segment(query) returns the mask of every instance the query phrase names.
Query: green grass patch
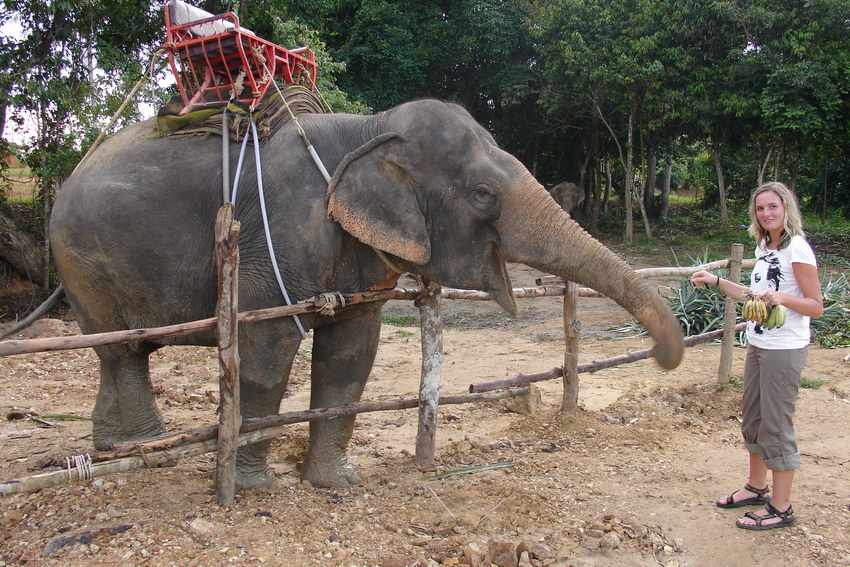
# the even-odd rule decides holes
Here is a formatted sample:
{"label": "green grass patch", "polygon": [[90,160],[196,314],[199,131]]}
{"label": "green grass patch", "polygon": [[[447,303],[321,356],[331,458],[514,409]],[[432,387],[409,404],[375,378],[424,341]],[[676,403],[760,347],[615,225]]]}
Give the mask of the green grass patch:
{"label": "green grass patch", "polygon": [[407,314],[400,314],[384,313],[381,317],[381,322],[384,324],[401,327],[408,326],[413,326],[416,322],[415,316]]}
{"label": "green grass patch", "polygon": [[809,212],[804,214],[804,227],[807,232],[811,231],[833,233],[841,233],[850,231],[850,218],[845,217],[841,210],[837,209],[833,209],[828,211],[822,220],[820,215]]}
{"label": "green grass patch", "polygon": [[813,379],[802,377],[801,379],[800,386],[801,388],[810,389],[816,389],[828,383],[824,380],[818,379]]}
{"label": "green grass patch", "polygon": [[717,384],[714,389],[718,392],[729,390],[737,392],[743,392],[743,380],[741,376],[732,375],[727,383],[723,384]]}

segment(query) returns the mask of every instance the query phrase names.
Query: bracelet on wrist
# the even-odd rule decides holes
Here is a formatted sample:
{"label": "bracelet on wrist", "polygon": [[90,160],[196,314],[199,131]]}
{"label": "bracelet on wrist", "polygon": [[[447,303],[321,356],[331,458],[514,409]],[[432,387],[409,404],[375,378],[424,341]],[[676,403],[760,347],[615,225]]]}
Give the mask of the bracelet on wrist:
{"label": "bracelet on wrist", "polygon": [[715,284],[718,288],[720,283],[720,279],[721,279],[719,275],[718,274],[716,284]]}

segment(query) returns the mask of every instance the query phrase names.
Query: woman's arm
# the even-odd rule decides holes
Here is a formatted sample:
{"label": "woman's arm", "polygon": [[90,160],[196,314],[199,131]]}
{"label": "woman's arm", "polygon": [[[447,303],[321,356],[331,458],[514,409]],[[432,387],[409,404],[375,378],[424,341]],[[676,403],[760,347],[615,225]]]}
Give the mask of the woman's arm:
{"label": "woman's arm", "polygon": [[793,262],[792,269],[799,286],[803,293],[802,297],[783,292],[773,291],[762,292],[757,296],[766,300],[773,305],[782,305],[802,315],[818,319],[823,313],[823,300],[816,266],[809,264]]}
{"label": "woman's arm", "polygon": [[726,279],[721,278],[713,273],[705,271],[698,271],[691,276],[691,281],[697,288],[701,288],[703,284],[708,284],[716,286],[727,295],[739,301],[745,299],[745,295],[750,292],[749,288]]}

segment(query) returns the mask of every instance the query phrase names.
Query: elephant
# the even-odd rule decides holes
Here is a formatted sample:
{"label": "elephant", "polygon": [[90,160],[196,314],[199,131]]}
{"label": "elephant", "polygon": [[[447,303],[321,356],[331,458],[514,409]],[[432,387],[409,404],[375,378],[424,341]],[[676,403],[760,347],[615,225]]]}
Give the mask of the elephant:
{"label": "elephant", "polygon": [[[677,367],[685,350],[680,326],[665,301],[624,262],[584,231],[561,210],[517,158],[499,148],[493,137],[462,106],[424,98],[373,115],[301,114],[298,122],[331,176],[328,182],[312,159],[292,121],[279,128],[260,148],[269,234],[279,272],[294,303],[325,293],[392,289],[403,272],[447,286],[487,291],[511,315],[518,312],[505,262],[521,263],[593,288],[614,299],[646,326],[655,341],[654,355],[660,367]],[[222,140],[217,137],[154,137],[152,121],[144,121],[119,130],[77,167],[58,192],[48,229],[57,270],[83,334],[165,326],[214,316],[216,301],[214,223],[222,200]],[[149,354],[166,345],[216,346],[214,330],[190,335],[94,347],[100,363],[100,384],[92,414],[94,447],[100,451],[120,442],[148,438],[165,432],[149,376]],[[377,352],[383,302],[352,305],[331,314],[314,313],[300,316],[305,331],[313,333],[310,407],[336,407],[359,401]],[[292,317],[246,323],[239,327],[241,414],[245,418],[277,414],[302,335]],[[247,157],[235,209],[235,220],[240,221],[238,286],[240,312],[284,304],[263,227],[255,164]],[[317,487],[345,487],[362,480],[347,455],[355,417],[310,422],[307,452],[299,475]],[[269,441],[238,449],[236,490],[272,488],[279,482],[267,462]],[[232,145],[230,171],[235,171],[239,145]]]}
{"label": "elephant", "polygon": [[570,182],[562,182],[548,189],[551,196],[567,213],[573,215],[574,211],[585,199],[585,193],[583,189],[574,183]]}

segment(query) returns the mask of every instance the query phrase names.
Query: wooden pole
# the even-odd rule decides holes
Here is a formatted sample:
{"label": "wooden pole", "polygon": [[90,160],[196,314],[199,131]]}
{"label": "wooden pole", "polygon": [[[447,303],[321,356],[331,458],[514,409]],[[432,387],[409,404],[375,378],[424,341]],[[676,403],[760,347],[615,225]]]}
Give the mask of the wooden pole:
{"label": "wooden pole", "polygon": [[241,224],[234,220],[234,205],[227,203],[219,209],[215,229],[218,291],[217,314],[218,321],[217,330],[218,351],[220,372],[219,379],[220,394],[218,444],[215,486],[219,505],[233,505],[235,500],[236,456],[238,439],[241,425],[239,371],[238,330],[238,273],[239,255],[238,242]]}
{"label": "wooden pole", "polygon": [[[731,377],[731,367],[735,336],[734,330],[737,318],[737,309],[736,300],[727,296],[725,302],[725,309],[723,325],[724,333],[722,343],[717,382],[719,384],[727,384]],[[736,283],[740,282],[743,251],[743,244],[732,244],[728,279]]]}
{"label": "wooden pole", "polygon": [[[93,478],[111,473],[162,465],[193,456],[217,450],[217,426],[210,426],[193,430],[189,430],[146,441],[121,445],[126,451],[120,449],[91,456],[92,464],[83,472],[77,469],[61,470],[0,482],[0,496],[26,492],[32,492],[60,484]],[[379,402],[358,402],[339,408],[321,408],[297,411],[266,417],[245,419],[238,441],[239,447],[275,438],[283,433],[287,424],[368,412],[409,409],[419,406],[419,398],[403,398],[395,400]],[[461,404],[495,400],[528,395],[529,387],[493,392],[440,396],[439,405]]]}
{"label": "wooden pole", "polygon": [[[712,271],[717,269],[730,268],[731,264],[731,259],[723,259],[697,266],[685,267],[667,267],[645,268],[634,270],[638,276],[646,278],[655,277],[688,277],[697,271],[703,270]],[[541,277],[536,279],[536,285],[541,285],[545,286],[552,285],[563,284],[564,281],[562,277],[549,275]],[[745,268],[750,268],[754,267],[755,259],[742,260],[741,264]],[[588,288],[580,288],[583,290]]]}
{"label": "wooden pole", "polygon": [[[535,287],[531,287],[513,288],[512,292],[515,298],[555,297],[564,295],[565,291],[565,284],[562,280],[553,284],[539,285]],[[443,288],[441,295],[443,299],[456,299],[486,301],[493,300],[492,295],[486,292],[471,290],[463,290],[451,288]],[[578,289],[578,295],[584,297],[605,298],[605,295],[592,289],[582,287]]]}
{"label": "wooden pole", "polygon": [[572,411],[578,408],[579,379],[578,374],[578,359],[580,332],[580,322],[577,317],[578,284],[570,281],[566,283],[563,305],[563,323],[565,342],[565,350],[563,372],[563,393],[561,411]]}
{"label": "wooden pole", "polygon": [[432,281],[424,287],[422,296],[414,302],[420,311],[422,362],[419,396],[419,418],[415,454],[416,462],[422,467],[432,467],[435,461],[437,420],[443,351],[443,331],[441,315],[441,286]]}

